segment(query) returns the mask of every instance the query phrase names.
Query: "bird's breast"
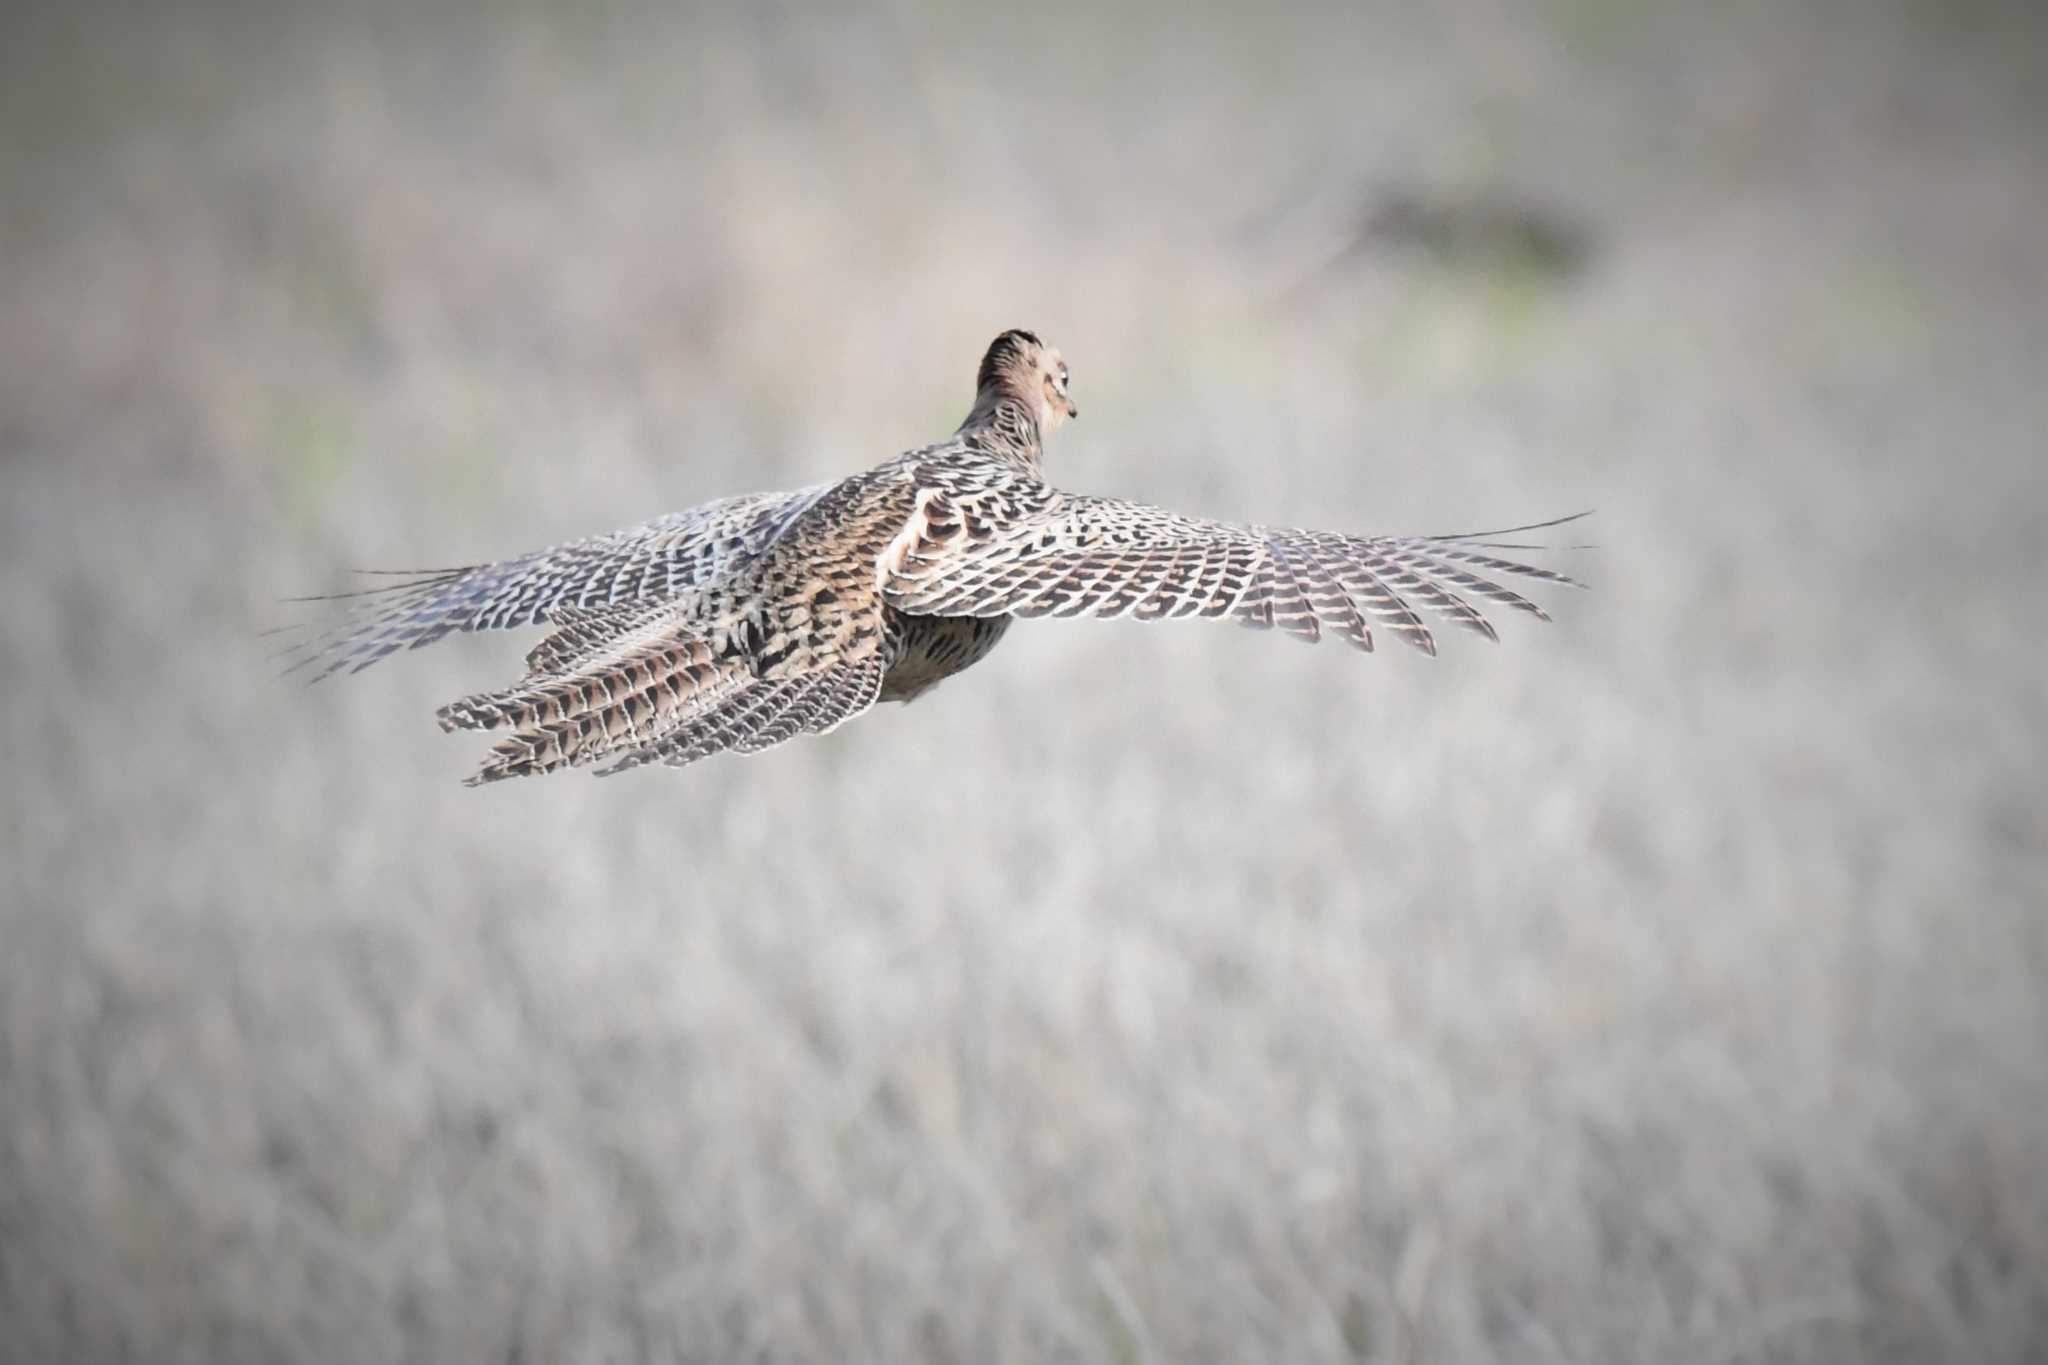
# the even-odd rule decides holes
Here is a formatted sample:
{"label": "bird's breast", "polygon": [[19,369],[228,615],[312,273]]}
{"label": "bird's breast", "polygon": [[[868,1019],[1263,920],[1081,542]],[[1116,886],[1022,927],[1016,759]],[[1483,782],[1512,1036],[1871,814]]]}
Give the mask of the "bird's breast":
{"label": "bird's breast", "polygon": [[892,662],[885,675],[879,701],[907,701],[981,659],[995,646],[1012,622],[1008,617],[948,617],[913,615],[888,609],[887,628],[894,641]]}

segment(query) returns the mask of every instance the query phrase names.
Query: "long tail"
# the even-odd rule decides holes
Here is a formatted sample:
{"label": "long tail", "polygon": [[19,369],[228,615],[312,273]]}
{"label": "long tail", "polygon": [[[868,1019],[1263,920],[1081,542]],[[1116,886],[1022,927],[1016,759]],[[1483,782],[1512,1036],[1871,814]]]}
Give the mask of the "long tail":
{"label": "long tail", "polygon": [[753,680],[745,659],[701,636],[671,636],[582,661],[573,671],[536,673],[512,688],[469,696],[444,706],[437,714],[444,729],[501,729],[511,731],[497,743],[472,784],[575,766],[654,744],[697,715],[733,697]]}

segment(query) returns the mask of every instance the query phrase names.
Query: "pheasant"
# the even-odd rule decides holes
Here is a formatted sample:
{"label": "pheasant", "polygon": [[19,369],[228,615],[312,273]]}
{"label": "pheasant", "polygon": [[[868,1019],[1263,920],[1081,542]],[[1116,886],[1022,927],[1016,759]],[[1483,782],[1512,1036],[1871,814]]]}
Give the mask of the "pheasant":
{"label": "pheasant", "polygon": [[1369,652],[1377,629],[1433,656],[1437,644],[1420,611],[1492,640],[1498,635],[1472,598],[1549,620],[1543,609],[1493,576],[1579,586],[1566,575],[1490,553],[1544,548],[1493,539],[1574,519],[1476,534],[1373,538],[1194,518],[1136,502],[1067,494],[1043,480],[1042,441],[1077,412],[1064,359],[1030,332],[1010,329],[993,340],[979,365],[973,408],[954,435],[834,483],[720,499],[642,525],[493,563],[416,575],[363,593],[342,620],[287,652],[321,678],[457,632],[548,625],[516,685],[460,698],[437,712],[442,728],[502,732],[471,785],[595,763],[608,775],[656,761],[677,767],[719,752],[753,753],[806,733],[825,733],[883,701],[908,701],[986,656],[1017,618],[1080,616],[1226,620],[1314,641],[1326,632]]}

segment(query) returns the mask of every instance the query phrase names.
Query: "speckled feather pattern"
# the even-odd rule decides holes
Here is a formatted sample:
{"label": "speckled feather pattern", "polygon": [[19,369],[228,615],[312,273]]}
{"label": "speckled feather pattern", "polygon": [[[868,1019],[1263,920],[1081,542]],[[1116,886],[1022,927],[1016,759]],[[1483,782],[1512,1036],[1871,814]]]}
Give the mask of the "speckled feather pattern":
{"label": "speckled feather pattern", "polygon": [[354,610],[297,646],[295,664],[322,678],[458,632],[546,624],[552,631],[527,655],[527,675],[510,688],[463,697],[439,710],[443,727],[503,731],[472,784],[598,763],[606,774],[656,762],[679,766],[722,751],[752,753],[806,733],[824,733],[883,700],[908,700],[987,655],[1015,618],[1074,616],[1229,620],[1317,641],[1325,631],[1368,651],[1378,630],[1433,655],[1437,646],[1424,614],[1492,639],[1497,634],[1474,600],[1548,618],[1496,575],[1571,586],[1568,576],[1499,556],[1492,535],[1372,538],[1199,519],[1127,501],[1068,495],[1042,479],[1042,439],[1073,413],[1064,361],[1027,332],[999,336],[982,361],[973,411],[954,436],[833,484],[724,499],[628,529],[495,563],[420,575],[358,595]]}

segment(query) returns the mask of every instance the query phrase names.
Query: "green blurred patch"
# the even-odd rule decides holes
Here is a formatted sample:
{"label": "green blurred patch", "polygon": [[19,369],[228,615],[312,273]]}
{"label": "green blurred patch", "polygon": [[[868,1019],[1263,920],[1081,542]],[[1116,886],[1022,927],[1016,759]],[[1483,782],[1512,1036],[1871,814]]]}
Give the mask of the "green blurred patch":
{"label": "green blurred patch", "polygon": [[1900,369],[1920,358],[1933,343],[1935,330],[1930,314],[1932,303],[1919,279],[1905,266],[1885,260],[1867,259],[1850,264],[1833,283],[1832,329],[1854,342],[1855,360],[1873,369]]}
{"label": "green blurred patch", "polygon": [[1566,40],[1578,48],[1598,54],[1623,50],[1653,16],[1653,11],[1634,0],[1570,0],[1558,10],[1559,26]]}
{"label": "green blurred patch", "polygon": [[1377,329],[1359,337],[1368,352],[1360,362],[1378,366],[1395,363],[1406,367],[1414,379],[1459,381],[1521,364],[1551,344],[1566,296],[1551,271],[1503,259],[1478,270],[1452,272],[1430,271],[1418,275]]}
{"label": "green blurred patch", "polygon": [[346,474],[358,455],[358,442],[348,414],[342,409],[320,405],[300,397],[279,397],[273,407],[267,444],[275,453],[285,498],[294,516],[309,518],[317,514],[332,486]]}

